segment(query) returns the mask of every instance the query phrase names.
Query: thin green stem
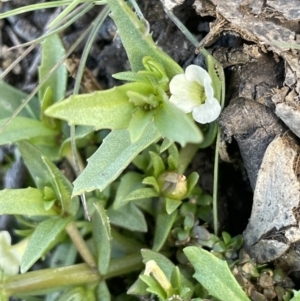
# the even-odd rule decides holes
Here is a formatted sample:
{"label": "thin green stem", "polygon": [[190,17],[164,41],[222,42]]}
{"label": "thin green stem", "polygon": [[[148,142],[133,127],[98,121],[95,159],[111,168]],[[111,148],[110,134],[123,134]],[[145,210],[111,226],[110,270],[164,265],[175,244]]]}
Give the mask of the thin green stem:
{"label": "thin green stem", "polygon": [[169,10],[165,7],[163,5],[165,13],[168,15],[168,16],[173,22],[182,32],[191,43],[196,47],[200,44],[199,43],[197,39],[194,36],[185,26],[173,13],[173,12]]}
{"label": "thin green stem", "polygon": [[130,255],[120,258],[110,260],[110,266],[108,272],[105,276],[101,276],[96,269],[92,269],[88,264],[79,264],[67,267],[45,269],[21,274],[7,278],[0,284],[0,291],[5,295],[10,296],[42,294],[60,290],[70,286],[89,284],[102,281],[106,279],[143,269],[143,262],[140,253]]}
{"label": "thin green stem", "polygon": [[91,253],[86,243],[82,237],[77,227],[75,221],[71,222],[67,225],[66,230],[72,240],[78,251],[87,264],[92,268],[96,268],[96,262],[93,255]]}
{"label": "thin green stem", "polygon": [[48,28],[50,29],[55,26],[58,22],[67,16],[72,10],[76,8],[76,6],[80,4],[82,0],[74,0],[56,17],[49,25],[48,23]]}
{"label": "thin green stem", "polygon": [[219,166],[219,157],[220,137],[220,130],[218,126],[218,131],[216,139],[215,157],[214,164],[214,173],[213,192],[213,215],[214,227],[214,231],[215,235],[218,235],[218,202],[217,204],[218,198],[218,186]]}

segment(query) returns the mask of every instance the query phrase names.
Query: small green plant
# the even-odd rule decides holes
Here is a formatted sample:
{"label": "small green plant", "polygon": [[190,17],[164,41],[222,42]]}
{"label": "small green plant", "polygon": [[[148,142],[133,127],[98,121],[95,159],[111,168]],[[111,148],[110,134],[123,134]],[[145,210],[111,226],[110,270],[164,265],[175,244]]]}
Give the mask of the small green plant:
{"label": "small green plant", "polygon": [[[199,301],[204,299],[241,301],[249,299],[230,271],[245,264],[238,254],[242,244],[242,236],[232,237],[224,231],[220,237],[208,231],[212,210],[216,210],[215,198],[203,192],[198,184],[198,173],[187,174],[186,169],[198,149],[210,146],[217,134],[215,120],[220,113],[224,95],[222,74],[214,58],[204,51],[208,71],[196,66],[189,66],[185,71],[171,58],[158,48],[150,35],[146,20],[140,19],[123,0],[108,0],[91,33],[91,39],[110,10],[131,64],[131,71],[117,73],[114,77],[127,83],[107,90],[77,95],[79,84],[76,80],[73,96],[65,99],[67,73],[64,65],[60,65],[67,55],[56,32],[66,25],[57,27],[62,20],[73,21],[78,17],[72,15],[72,10],[81,3],[84,11],[92,6],[92,1],[76,1],[45,2],[41,7],[69,5],[49,26],[50,30],[42,39],[42,61],[39,71],[40,88],[37,97],[27,104],[23,93],[1,82],[0,115],[0,144],[15,143],[32,177],[31,188],[0,190],[0,214],[14,215],[17,220],[16,234],[24,238],[12,246],[8,232],[0,232],[0,300],[7,301],[11,295],[27,300],[137,300],[134,296],[152,295],[161,300]],[[123,286],[129,295],[112,293],[110,279],[126,274],[130,275],[134,271],[140,271],[139,279]],[[76,161],[82,171],[72,183],[54,163],[66,157],[76,172]],[[36,262],[44,258],[51,253],[48,268],[35,271],[30,270]],[[84,167],[83,158],[76,151],[76,146],[93,155],[87,157],[88,164]],[[79,195],[85,193],[86,209],[79,206]],[[38,7],[29,5],[22,10],[29,11]],[[176,252],[178,265],[170,260]],[[78,263],[78,252],[85,263]],[[85,215],[91,216],[91,221],[85,220]],[[72,129],[69,134],[66,120]],[[49,45],[56,45],[54,52]],[[33,297],[45,294],[45,298]],[[78,161],[72,159],[77,153]],[[297,300],[297,293],[292,300]]]}

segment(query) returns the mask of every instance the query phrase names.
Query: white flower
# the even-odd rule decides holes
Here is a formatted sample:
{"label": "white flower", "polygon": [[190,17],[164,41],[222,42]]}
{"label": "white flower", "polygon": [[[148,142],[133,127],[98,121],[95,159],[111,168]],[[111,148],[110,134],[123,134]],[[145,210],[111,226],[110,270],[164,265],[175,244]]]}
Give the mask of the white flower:
{"label": "white flower", "polygon": [[11,238],[9,232],[5,231],[1,231],[0,234],[0,270],[3,270],[4,274],[8,276],[10,276],[18,274],[19,270],[19,268],[23,254],[27,245],[28,240],[24,240],[17,244],[13,246],[11,246]]}
{"label": "white flower", "polygon": [[186,68],[185,74],[179,74],[173,77],[173,78],[170,82],[170,91],[172,95],[169,100],[172,104],[185,113],[192,113],[194,120],[202,124],[211,122],[217,119],[221,111],[221,107],[219,101],[214,96],[214,92],[211,83],[212,83],[210,75],[202,68],[196,65],[191,65]]}

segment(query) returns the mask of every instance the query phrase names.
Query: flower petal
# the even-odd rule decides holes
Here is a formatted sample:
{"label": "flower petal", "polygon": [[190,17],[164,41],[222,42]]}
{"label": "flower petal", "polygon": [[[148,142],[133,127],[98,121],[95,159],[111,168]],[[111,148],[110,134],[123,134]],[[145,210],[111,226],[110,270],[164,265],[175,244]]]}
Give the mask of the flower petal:
{"label": "flower petal", "polygon": [[174,76],[170,83],[170,91],[172,95],[169,100],[172,104],[185,113],[192,112],[193,108],[201,104],[201,100],[200,95],[204,92],[200,90],[204,88],[196,82],[190,82],[186,80],[184,74],[181,74]]}
{"label": "flower petal", "polygon": [[204,83],[204,89],[207,99],[204,101],[206,102],[211,100],[214,96],[214,91],[211,84],[211,81],[207,81],[205,78]]}
{"label": "flower petal", "polygon": [[9,276],[17,274],[19,270],[19,264],[20,266],[22,256],[15,250],[12,249],[11,242],[11,237],[8,231],[1,231],[0,234],[0,267],[4,272],[4,274]]}
{"label": "flower petal", "polygon": [[194,108],[192,113],[193,117],[197,122],[202,124],[209,123],[217,119],[220,114],[221,110],[221,108],[220,104],[218,100],[214,98],[210,98],[212,99],[207,99],[205,103],[200,106]]}
{"label": "flower petal", "polygon": [[196,65],[190,65],[186,68],[185,73],[186,79],[189,81],[195,81],[201,85],[204,86],[204,82],[205,80],[211,83],[211,78],[207,71],[201,67]]}
{"label": "flower petal", "polygon": [[11,244],[11,237],[8,231],[0,231],[0,243],[3,247],[5,245],[10,246]]}
{"label": "flower petal", "polygon": [[186,80],[185,74],[178,74],[174,76],[170,82],[169,86],[170,92],[171,94],[175,94],[180,92],[184,87],[187,82],[188,84],[187,78]]}

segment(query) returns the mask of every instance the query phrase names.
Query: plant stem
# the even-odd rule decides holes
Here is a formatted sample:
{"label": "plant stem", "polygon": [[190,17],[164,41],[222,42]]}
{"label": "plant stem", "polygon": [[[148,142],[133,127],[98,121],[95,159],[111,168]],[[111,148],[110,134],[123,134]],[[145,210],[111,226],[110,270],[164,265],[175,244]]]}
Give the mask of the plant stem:
{"label": "plant stem", "polygon": [[71,286],[88,284],[102,281],[108,278],[110,278],[142,269],[143,265],[141,256],[138,252],[124,257],[111,260],[108,272],[105,276],[101,276],[96,269],[92,269],[86,264],[79,264],[67,267],[44,269],[10,277],[5,279],[0,285],[0,291],[7,296],[30,295],[43,294],[55,291]]}
{"label": "plant stem", "polygon": [[213,215],[214,231],[215,235],[218,235],[218,202],[217,204],[218,198],[218,185],[219,165],[219,154],[220,134],[220,130],[218,127],[218,131],[216,141],[215,157],[214,164],[214,174],[213,193]]}
{"label": "plant stem", "polygon": [[87,264],[92,268],[96,268],[97,266],[94,258],[86,244],[79,231],[74,221],[72,221],[66,226],[66,230],[71,238],[78,251]]}

